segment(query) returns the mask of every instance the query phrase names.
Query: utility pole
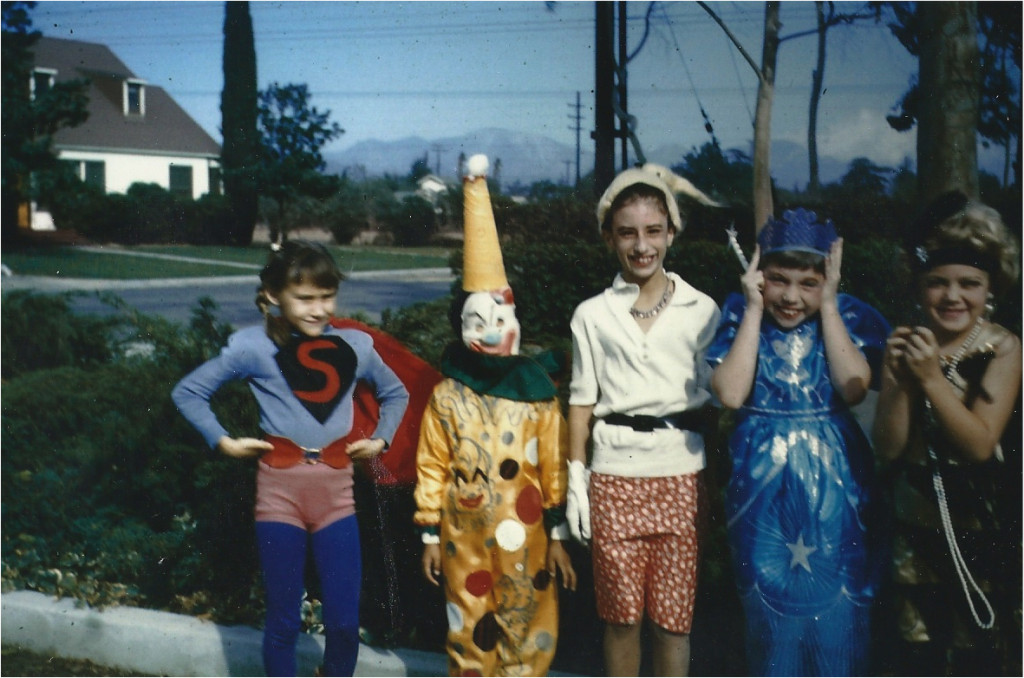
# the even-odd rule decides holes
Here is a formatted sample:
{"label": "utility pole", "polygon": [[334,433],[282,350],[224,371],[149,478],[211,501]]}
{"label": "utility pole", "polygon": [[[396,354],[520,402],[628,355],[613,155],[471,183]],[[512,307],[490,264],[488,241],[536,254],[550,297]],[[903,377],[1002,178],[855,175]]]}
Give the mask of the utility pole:
{"label": "utility pole", "polygon": [[615,3],[598,1],[595,4],[595,128],[592,134],[595,144],[595,191],[597,196],[601,195],[614,178],[615,172],[615,119],[613,105],[614,82],[615,78],[614,27]]}
{"label": "utility pole", "polygon": [[[581,177],[580,172],[581,144],[581,108],[580,91],[576,92],[575,114],[568,117],[575,121],[575,125],[568,128],[575,132],[576,142],[576,179],[575,186],[579,185]],[[574,105],[570,103],[569,106],[571,107]]]}
{"label": "utility pole", "polygon": [[439,144],[433,144],[431,148],[435,153],[435,162],[436,172],[437,176],[441,176],[440,163],[440,156],[441,152],[447,150]]}
{"label": "utility pole", "polygon": [[[626,0],[619,0],[618,5],[618,59],[617,63],[620,67],[618,83],[619,102],[622,112],[628,112],[627,99],[628,88],[626,70],[625,66],[628,58],[627,47],[627,4]],[[628,157],[629,149],[629,137],[625,119],[619,119],[618,124],[618,131],[621,141],[621,169],[625,170],[630,166]]]}

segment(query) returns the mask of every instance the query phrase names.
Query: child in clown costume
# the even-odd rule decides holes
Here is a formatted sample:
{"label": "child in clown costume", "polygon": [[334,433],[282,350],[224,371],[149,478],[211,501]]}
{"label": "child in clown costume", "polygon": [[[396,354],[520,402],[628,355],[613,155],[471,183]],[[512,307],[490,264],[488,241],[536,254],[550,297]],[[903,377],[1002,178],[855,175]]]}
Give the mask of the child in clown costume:
{"label": "child in clown costume", "polygon": [[486,157],[473,156],[464,182],[465,230],[463,293],[455,298],[451,312],[453,327],[463,340],[451,343],[441,360],[443,376],[424,412],[417,455],[416,522],[424,540],[423,570],[426,578],[437,586],[442,575],[447,601],[449,670],[452,675],[544,675],[553,659],[557,637],[557,575],[560,570],[565,588],[575,589],[576,575],[560,540],[569,536],[564,519],[566,468],[564,453],[567,431],[554,384],[541,364],[517,353],[520,337],[512,293],[505,275],[486,183]]}

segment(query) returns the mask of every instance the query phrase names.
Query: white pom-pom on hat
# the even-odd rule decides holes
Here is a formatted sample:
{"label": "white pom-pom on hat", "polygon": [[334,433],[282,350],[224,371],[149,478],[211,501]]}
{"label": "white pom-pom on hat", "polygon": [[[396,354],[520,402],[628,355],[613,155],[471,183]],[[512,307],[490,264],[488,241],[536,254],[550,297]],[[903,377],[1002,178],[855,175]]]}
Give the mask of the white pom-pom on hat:
{"label": "white pom-pom on hat", "polygon": [[483,154],[477,154],[472,156],[467,160],[466,167],[466,177],[471,178],[486,176],[489,168],[489,161],[487,156]]}
{"label": "white pom-pom on hat", "polygon": [[508,289],[509,285],[506,275],[486,179],[488,160],[486,155],[478,154],[470,157],[466,163],[466,175],[463,182],[464,209],[463,290],[469,292],[479,292]]}

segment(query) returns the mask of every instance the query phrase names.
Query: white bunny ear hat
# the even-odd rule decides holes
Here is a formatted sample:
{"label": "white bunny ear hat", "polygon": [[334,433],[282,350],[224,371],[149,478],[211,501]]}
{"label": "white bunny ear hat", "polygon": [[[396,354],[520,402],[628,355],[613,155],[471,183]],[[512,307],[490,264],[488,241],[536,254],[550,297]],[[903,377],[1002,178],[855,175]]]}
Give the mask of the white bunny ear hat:
{"label": "white bunny ear hat", "polygon": [[474,155],[468,159],[463,180],[464,202],[464,245],[463,290],[469,292],[481,292],[506,289],[509,285],[506,275],[486,179],[489,164],[486,155]]}
{"label": "white bunny ear hat", "polygon": [[603,194],[598,203],[596,212],[599,229],[603,224],[608,211],[616,198],[625,188],[640,183],[654,187],[664,194],[668,208],[670,221],[679,233],[683,227],[675,195],[685,195],[704,205],[716,206],[720,204],[711,199],[685,178],[677,175],[664,166],[652,163],[648,163],[641,167],[627,169],[618,174]]}

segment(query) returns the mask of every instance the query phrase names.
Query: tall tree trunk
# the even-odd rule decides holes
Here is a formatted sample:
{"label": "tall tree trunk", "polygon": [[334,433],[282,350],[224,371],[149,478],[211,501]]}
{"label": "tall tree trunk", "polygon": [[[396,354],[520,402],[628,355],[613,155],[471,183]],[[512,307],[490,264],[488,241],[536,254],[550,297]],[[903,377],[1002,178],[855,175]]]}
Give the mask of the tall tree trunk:
{"label": "tall tree trunk", "polygon": [[828,25],[825,20],[822,1],[818,0],[815,4],[817,23],[817,60],[815,69],[812,75],[812,88],[810,97],[808,131],[807,136],[809,164],[809,175],[808,192],[815,196],[820,190],[819,162],[817,144],[817,125],[818,111],[822,90],[824,74]]}
{"label": "tall tree trunk", "polygon": [[226,195],[231,206],[231,222],[227,228],[226,238],[230,244],[243,245],[251,244],[257,216],[257,173],[260,143],[257,128],[257,88],[256,59],[252,24],[248,2],[228,1],[225,6],[223,66],[224,84],[221,103],[223,144],[221,157]]}
{"label": "tall tree trunk", "polygon": [[921,100],[917,137],[918,183],[919,199],[923,204],[945,191],[956,189],[971,197],[978,197],[977,130],[979,115],[980,76],[978,69],[979,57],[977,30],[977,10],[975,2],[922,2],[917,5],[922,28],[919,68],[919,88]]}
{"label": "tall tree trunk", "polygon": [[755,117],[753,167],[753,195],[755,226],[758,235],[773,213],[773,204],[771,178],[771,118],[774,94],[774,83],[781,25],[779,17],[779,2],[767,2],[765,12],[764,43]]}

